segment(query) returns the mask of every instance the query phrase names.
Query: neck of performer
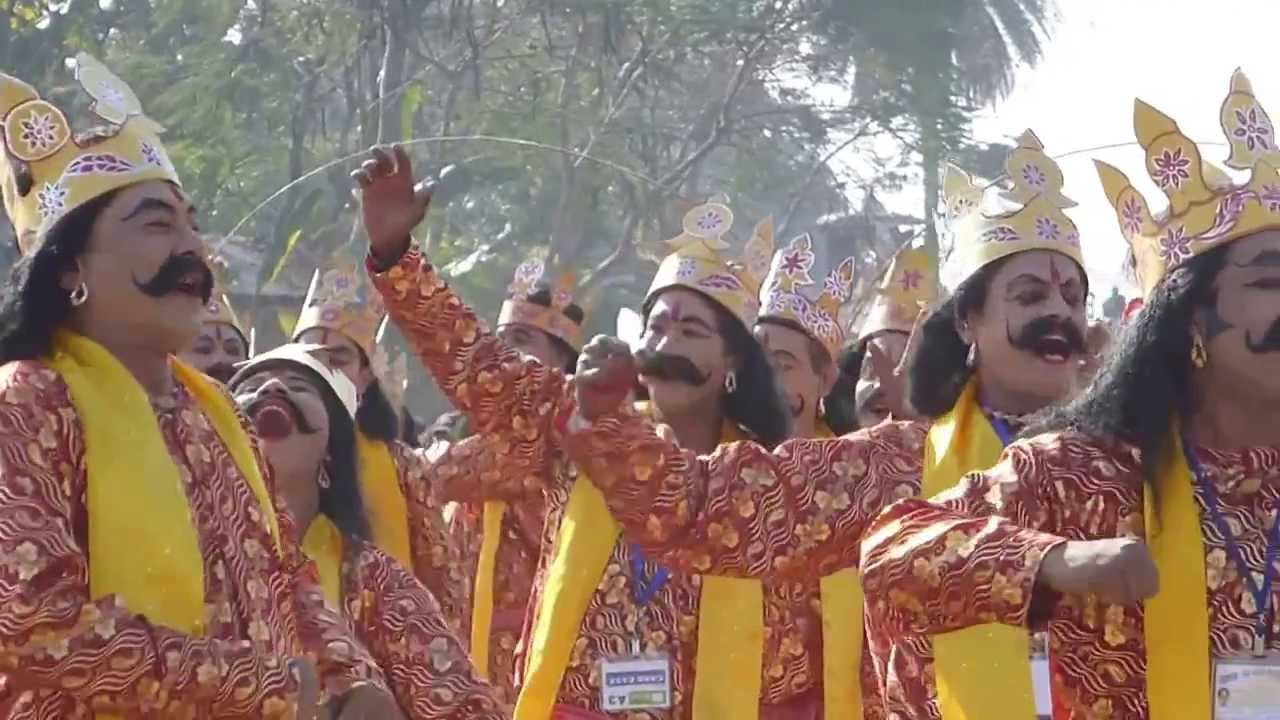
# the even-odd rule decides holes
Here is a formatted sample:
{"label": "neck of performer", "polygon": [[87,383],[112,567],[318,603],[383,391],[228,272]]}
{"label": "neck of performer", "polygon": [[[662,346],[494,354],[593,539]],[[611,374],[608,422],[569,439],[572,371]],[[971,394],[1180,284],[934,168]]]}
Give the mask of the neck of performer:
{"label": "neck of performer", "polygon": [[701,408],[681,413],[673,413],[663,412],[662,408],[655,405],[653,409],[655,420],[671,427],[679,444],[700,454],[710,454],[721,442],[724,417],[721,403],[717,402],[705,409]]}

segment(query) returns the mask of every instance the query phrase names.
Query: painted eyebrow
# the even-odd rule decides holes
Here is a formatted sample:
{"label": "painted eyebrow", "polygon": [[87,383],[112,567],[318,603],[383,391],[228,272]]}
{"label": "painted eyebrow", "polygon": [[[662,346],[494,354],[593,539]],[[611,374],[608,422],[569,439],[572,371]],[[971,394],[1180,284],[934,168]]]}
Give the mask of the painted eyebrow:
{"label": "painted eyebrow", "polygon": [[689,324],[700,328],[709,333],[713,333],[714,331],[712,327],[707,322],[700,318],[696,317],[684,317],[679,321],[683,324]]}
{"label": "painted eyebrow", "polygon": [[782,356],[789,362],[796,363],[800,360],[798,357],[789,351],[785,350],[775,350],[773,354]]}
{"label": "painted eyebrow", "polygon": [[1241,263],[1233,263],[1239,267],[1253,268],[1272,267],[1280,267],[1280,250],[1268,249],[1261,250],[1258,254],[1248,261]]}
{"label": "painted eyebrow", "polygon": [[140,200],[136,207],[122,219],[128,221],[133,219],[144,212],[155,210],[166,212],[172,216],[177,214],[176,208],[170,203],[160,199],[152,197],[147,197]]}

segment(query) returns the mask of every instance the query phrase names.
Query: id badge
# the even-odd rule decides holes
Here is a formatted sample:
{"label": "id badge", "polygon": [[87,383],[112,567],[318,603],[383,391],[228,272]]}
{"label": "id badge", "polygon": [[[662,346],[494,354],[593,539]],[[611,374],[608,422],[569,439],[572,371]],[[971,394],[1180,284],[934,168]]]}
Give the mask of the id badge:
{"label": "id badge", "polygon": [[1280,720],[1280,656],[1273,654],[1259,658],[1228,658],[1215,661],[1213,694],[1214,720]]}
{"label": "id badge", "polygon": [[650,655],[602,659],[600,669],[601,691],[601,706],[604,711],[610,713],[638,710],[669,709],[672,705],[670,657],[665,653],[655,653]]}

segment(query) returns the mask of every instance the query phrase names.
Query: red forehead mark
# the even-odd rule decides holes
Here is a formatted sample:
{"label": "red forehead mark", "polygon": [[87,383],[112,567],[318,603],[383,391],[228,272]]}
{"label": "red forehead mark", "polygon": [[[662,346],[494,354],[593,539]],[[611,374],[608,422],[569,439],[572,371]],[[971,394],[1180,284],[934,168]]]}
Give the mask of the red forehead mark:
{"label": "red forehead mark", "polygon": [[1064,284],[1064,280],[1056,262],[1056,258],[1050,256],[1049,260],[1050,268],[1050,274],[1051,282],[1054,288],[1060,288]]}
{"label": "red forehead mark", "polygon": [[680,299],[675,299],[672,302],[668,313],[672,322],[678,323],[683,320],[683,305]]}

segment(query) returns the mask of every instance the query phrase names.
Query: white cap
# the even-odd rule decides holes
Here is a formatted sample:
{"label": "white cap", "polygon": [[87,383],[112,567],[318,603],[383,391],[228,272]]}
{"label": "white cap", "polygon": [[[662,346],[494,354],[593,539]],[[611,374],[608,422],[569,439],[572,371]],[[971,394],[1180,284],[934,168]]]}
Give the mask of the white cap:
{"label": "white cap", "polygon": [[303,367],[316,373],[330,388],[346,409],[351,417],[355,416],[358,398],[355,386],[343,373],[332,371],[317,358],[314,353],[325,350],[325,345],[306,343],[287,343],[236,365],[237,372],[228,385],[233,386],[257,368],[265,364],[276,362],[292,363]]}

